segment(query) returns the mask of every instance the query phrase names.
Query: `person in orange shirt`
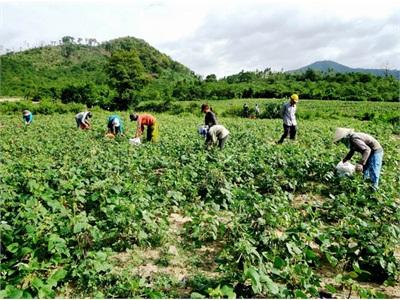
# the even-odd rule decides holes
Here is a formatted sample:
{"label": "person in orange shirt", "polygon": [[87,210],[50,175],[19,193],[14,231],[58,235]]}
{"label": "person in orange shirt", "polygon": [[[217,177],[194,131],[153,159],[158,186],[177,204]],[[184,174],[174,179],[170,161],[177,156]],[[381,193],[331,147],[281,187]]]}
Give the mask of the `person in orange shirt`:
{"label": "person in orange shirt", "polygon": [[130,116],[130,120],[132,121],[136,121],[137,123],[137,128],[135,138],[140,137],[143,133],[145,128],[143,127],[147,126],[147,141],[157,142],[159,133],[158,132],[158,123],[155,117],[149,114],[141,114],[131,113]]}

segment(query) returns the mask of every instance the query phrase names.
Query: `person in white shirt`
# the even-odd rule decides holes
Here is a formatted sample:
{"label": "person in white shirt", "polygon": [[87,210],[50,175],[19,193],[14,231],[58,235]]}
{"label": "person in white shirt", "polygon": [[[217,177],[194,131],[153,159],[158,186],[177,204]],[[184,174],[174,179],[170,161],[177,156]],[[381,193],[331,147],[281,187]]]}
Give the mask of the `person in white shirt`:
{"label": "person in white shirt", "polygon": [[209,149],[214,145],[218,143],[218,147],[222,150],[227,140],[229,135],[229,131],[222,125],[215,125],[208,129],[206,137],[206,145],[207,149]]}
{"label": "person in white shirt", "polygon": [[260,116],[260,109],[258,104],[256,104],[255,107],[255,116],[258,117]]}
{"label": "person in white shirt", "polygon": [[290,98],[290,102],[283,105],[281,115],[282,113],[284,132],[280,139],[277,143],[279,144],[283,143],[284,139],[290,134],[290,138],[291,140],[295,140],[295,138],[297,130],[297,123],[295,114],[296,112],[296,105],[299,99],[298,95],[297,94],[293,94]]}
{"label": "person in white shirt", "polygon": [[89,120],[92,116],[92,113],[89,111],[85,111],[87,112],[81,112],[77,114],[76,114],[75,118],[77,126],[77,128],[85,129],[89,129],[91,125]]}

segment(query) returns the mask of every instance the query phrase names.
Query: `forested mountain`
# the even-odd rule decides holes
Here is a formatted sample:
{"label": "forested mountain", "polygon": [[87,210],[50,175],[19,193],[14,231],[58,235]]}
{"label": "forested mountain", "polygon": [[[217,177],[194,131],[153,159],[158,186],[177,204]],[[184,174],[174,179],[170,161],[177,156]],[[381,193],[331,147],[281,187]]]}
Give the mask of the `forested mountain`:
{"label": "forested mountain", "polygon": [[348,73],[355,72],[359,73],[370,74],[378,76],[386,76],[390,75],[400,80],[400,70],[380,69],[372,69],[356,68],[352,68],[336,62],[328,60],[323,61],[318,61],[311,64],[295,70],[289,71],[287,72],[292,73],[300,73],[305,72],[307,69],[311,69],[315,71],[327,72],[331,71],[339,73]]}
{"label": "forested mountain", "polygon": [[[100,94],[109,94],[108,86],[112,85],[109,65],[112,55],[121,56],[133,55],[138,58],[136,67],[140,68],[147,82],[146,86],[153,84],[157,85],[159,90],[162,84],[170,86],[172,82],[184,79],[190,81],[196,79],[194,73],[186,67],[160,52],[141,39],[130,37],[121,38],[105,42],[96,46],[92,46],[75,43],[74,38],[67,36],[62,39],[62,44],[57,46],[49,46],[31,49],[16,53],[10,53],[1,56],[1,80],[0,95],[5,96],[47,97],[59,98],[67,87],[83,87],[87,86],[91,89],[97,89]],[[125,65],[125,71],[134,66]]]}
{"label": "forested mountain", "polygon": [[43,99],[60,100],[65,103],[72,102],[83,103],[89,106],[97,105],[109,109],[125,109],[136,106],[142,101],[155,100],[168,104],[172,100],[192,100],[203,99],[207,100],[245,98],[280,98],[287,97],[294,93],[298,93],[301,99],[376,101],[399,101],[400,80],[390,74],[383,76],[376,76],[368,73],[350,72],[347,67],[332,62],[316,64],[320,71],[308,68],[303,72],[272,72],[269,67],[264,70],[244,71],[219,79],[213,73],[202,78],[186,67],[154,48],[144,41],[131,37],[120,38],[97,45],[83,45],[75,42],[73,37],[65,36],[62,40],[61,45],[36,48],[17,53],[10,53],[1,56],[1,77],[0,96],[23,96],[28,99],[39,100]]}

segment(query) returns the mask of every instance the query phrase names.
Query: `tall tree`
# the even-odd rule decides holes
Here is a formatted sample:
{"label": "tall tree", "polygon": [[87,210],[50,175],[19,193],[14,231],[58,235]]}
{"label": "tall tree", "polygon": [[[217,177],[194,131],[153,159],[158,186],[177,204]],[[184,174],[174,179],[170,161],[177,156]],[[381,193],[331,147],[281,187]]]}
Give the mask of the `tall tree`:
{"label": "tall tree", "polygon": [[62,37],[62,43],[64,44],[73,43],[74,41],[74,37],[69,36],[66,36]]}
{"label": "tall tree", "polygon": [[115,99],[120,109],[126,109],[130,106],[134,106],[138,104],[139,100],[138,96],[138,92],[149,82],[151,77],[147,74],[144,67],[135,50],[128,51],[121,50],[113,52],[108,62],[107,70],[110,80],[110,85],[115,88],[118,94],[118,99]]}

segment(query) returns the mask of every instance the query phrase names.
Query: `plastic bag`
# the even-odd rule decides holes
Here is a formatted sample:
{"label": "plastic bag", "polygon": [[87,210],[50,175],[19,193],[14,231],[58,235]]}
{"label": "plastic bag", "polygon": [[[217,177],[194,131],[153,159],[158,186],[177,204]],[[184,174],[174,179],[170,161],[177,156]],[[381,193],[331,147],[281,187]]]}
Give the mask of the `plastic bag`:
{"label": "plastic bag", "polygon": [[129,143],[132,145],[136,145],[136,146],[141,144],[141,141],[139,137],[135,138],[133,138],[129,139]]}
{"label": "plastic bag", "polygon": [[355,170],[355,165],[352,164],[348,161],[347,160],[344,164],[341,160],[337,165],[336,168],[337,174],[338,172],[339,177],[350,176],[351,176],[354,174]]}

